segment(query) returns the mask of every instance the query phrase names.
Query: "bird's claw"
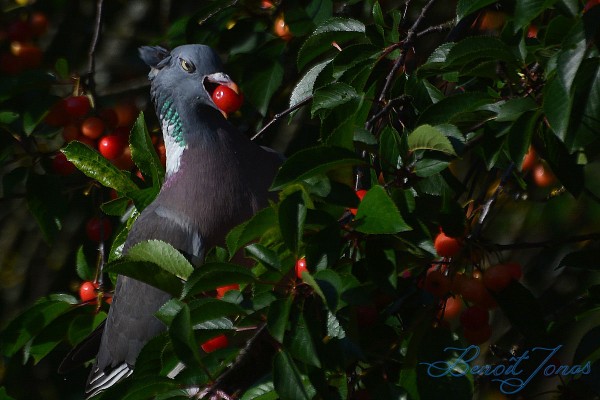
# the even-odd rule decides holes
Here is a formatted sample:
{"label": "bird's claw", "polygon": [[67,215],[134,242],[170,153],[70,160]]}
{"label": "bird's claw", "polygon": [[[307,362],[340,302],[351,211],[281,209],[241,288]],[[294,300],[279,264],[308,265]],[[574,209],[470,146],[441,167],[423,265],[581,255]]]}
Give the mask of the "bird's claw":
{"label": "bird's claw", "polygon": [[234,400],[234,398],[225,392],[221,390],[215,389],[208,387],[201,391],[200,391],[194,395],[193,399],[214,400]]}

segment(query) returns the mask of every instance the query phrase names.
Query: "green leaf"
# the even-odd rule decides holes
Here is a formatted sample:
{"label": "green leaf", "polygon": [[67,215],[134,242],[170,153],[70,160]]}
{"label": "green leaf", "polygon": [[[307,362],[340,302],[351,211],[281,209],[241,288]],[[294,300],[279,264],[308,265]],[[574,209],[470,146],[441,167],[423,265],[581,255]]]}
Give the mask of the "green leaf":
{"label": "green leaf", "polygon": [[23,114],[23,129],[26,134],[29,135],[33,132],[40,122],[42,122],[44,118],[53,104],[55,100],[51,97],[43,97],[41,98],[33,99],[26,110]]}
{"label": "green leaf", "polygon": [[287,196],[280,204],[278,217],[280,229],[284,242],[294,255],[298,254],[299,245],[302,240],[304,228],[304,222],[306,218],[307,210],[301,191],[297,191]]}
{"label": "green leaf", "polygon": [[283,66],[280,61],[268,62],[265,59],[266,64],[257,69],[252,69],[252,73],[251,78],[245,81],[243,87],[244,93],[247,98],[258,110],[264,117],[267,113],[269,104],[273,95],[283,82],[284,72]]}
{"label": "green leaf", "polygon": [[355,89],[350,85],[340,82],[336,82],[323,87],[314,92],[311,111],[313,116],[322,110],[329,110],[355,99],[359,98],[359,96]]}
{"label": "green leaf", "polygon": [[552,7],[558,0],[521,0],[516,2],[515,1],[514,20],[514,31],[516,32],[521,29],[526,27],[539,15],[546,10]]}
{"label": "green leaf", "polygon": [[215,289],[218,287],[238,283],[246,283],[255,281],[255,276],[248,268],[230,263],[215,262],[211,263],[206,263],[194,271],[185,284],[182,293],[182,298]]}
{"label": "green leaf", "polygon": [[459,42],[451,48],[445,60],[449,67],[457,67],[461,68],[467,64],[486,60],[503,61],[512,67],[517,66],[519,63],[515,55],[511,50],[504,42],[497,38],[492,36],[476,36],[474,37],[469,37]]}
{"label": "green leaf", "polygon": [[309,330],[307,322],[305,318],[304,313],[300,313],[298,320],[291,330],[289,340],[289,344],[285,347],[289,348],[290,353],[297,359],[310,365],[320,369],[322,365],[318,355],[317,349]]}
{"label": "green leaf", "polygon": [[132,158],[134,162],[145,176],[152,177],[152,182],[154,186],[160,186],[164,179],[165,171],[155,150],[146,125],[143,112],[140,112],[134,124],[129,138]]}
{"label": "green leaf", "polygon": [[467,15],[472,13],[484,7],[497,2],[494,0],[459,0],[457,4],[456,12],[459,20],[463,18]]}
{"label": "green leaf", "polygon": [[5,387],[0,387],[0,399],[3,400],[16,400],[16,399],[12,397],[7,394],[6,389]]}
{"label": "green leaf", "polygon": [[354,39],[364,38],[365,32],[365,25],[361,22],[356,20],[338,17],[334,17],[325,21],[320,25],[316,29],[311,35],[303,44],[298,53],[298,69],[302,69],[310,62],[328,50],[332,50],[333,46],[331,44],[334,40],[339,46]]}
{"label": "green leaf", "polygon": [[285,350],[281,350],[274,356],[273,377],[274,387],[280,398],[288,400],[309,400],[310,398],[304,385],[299,371],[291,356]]}
{"label": "green leaf", "polygon": [[273,207],[268,207],[261,210],[257,213],[249,220],[232,229],[228,234],[226,238],[227,247],[231,257],[233,257],[238,250],[249,242],[261,237],[269,231],[277,228],[277,216]]}
{"label": "green leaf", "polygon": [[80,246],[77,252],[76,259],[76,271],[79,278],[84,281],[93,279],[95,274],[95,267],[89,264],[87,259],[83,250],[83,246]]}
{"label": "green leaf", "polygon": [[557,137],[563,141],[565,140],[569,123],[572,104],[572,98],[555,75],[553,78],[549,79],[544,88],[543,93],[543,110],[550,126]]}
{"label": "green leaf", "polygon": [[0,341],[2,352],[5,356],[11,357],[19,350],[35,337],[54,320],[72,308],[72,305],[67,302],[54,300],[40,299],[37,303],[25,311],[8,324],[8,325],[2,332],[0,336]]}
{"label": "green leaf", "polygon": [[501,122],[510,122],[515,121],[524,113],[536,109],[538,106],[531,98],[527,97],[525,98],[516,98],[510,99],[503,103],[499,105],[497,114],[496,121]]}
{"label": "green leaf", "polygon": [[97,313],[93,310],[96,306],[91,305],[83,309],[84,313],[78,315],[74,318],[71,318],[67,333],[67,337],[70,344],[74,346],[86,338],[105,320],[107,313],[102,311]]}
{"label": "green leaf", "polygon": [[137,190],[137,187],[125,172],[120,170],[101,155],[86,145],[76,141],[71,141],[65,148],[61,150],[72,163],[87,176],[98,181],[103,185],[115,189],[117,192],[124,193]]}
{"label": "green leaf", "polygon": [[176,354],[187,366],[196,366],[200,365],[200,356],[193,332],[191,322],[191,313],[187,304],[183,304],[182,308],[173,319],[169,328],[169,335]]}
{"label": "green leaf", "polygon": [[125,197],[120,197],[109,201],[101,205],[101,209],[105,214],[113,216],[117,216],[119,217],[124,215],[128,209],[130,205],[130,200]]}
{"label": "green leaf", "polygon": [[245,248],[248,255],[264,265],[279,271],[281,268],[281,262],[276,252],[260,244],[256,243],[252,243]]}
{"label": "green leaf", "polygon": [[[236,304],[212,298],[200,298],[189,303],[191,314],[191,321],[194,329],[207,329],[207,325],[206,322],[211,321],[216,324],[222,318],[230,316],[243,315],[244,311],[241,307]],[[231,321],[224,319],[222,321],[226,321],[223,326],[211,328],[214,329],[232,329]]]}
{"label": "green leaf", "polygon": [[474,112],[481,106],[494,102],[495,100],[484,93],[478,92],[467,92],[449,96],[426,108],[418,118],[417,125],[421,125],[426,124],[435,125],[452,122],[465,114]]}
{"label": "green leaf", "polygon": [[563,41],[562,46],[563,50],[559,53],[557,61],[557,74],[567,93],[569,93],[578,70],[584,58],[587,48],[585,37],[585,33],[580,19],[571,29]]}
{"label": "green leaf", "polygon": [[274,389],[274,385],[272,381],[262,382],[254,385],[245,391],[240,400],[278,400],[279,398],[277,394]]}
{"label": "green leaf", "polygon": [[55,64],[54,68],[60,78],[64,79],[68,79],[70,73],[68,61],[64,58],[58,58]]}
{"label": "green leaf", "polygon": [[539,114],[538,112],[528,112],[521,115],[510,128],[507,139],[508,150],[511,159],[520,170],[523,159],[529,148],[533,134],[538,122]]}
{"label": "green leaf", "polygon": [[156,264],[164,270],[184,280],[188,278],[194,270],[193,266],[190,263],[181,253],[170,244],[160,240],[149,240],[136,244],[127,251],[126,259],[138,262],[150,262]]}
{"label": "green leaf", "polygon": [[271,190],[281,190],[285,185],[323,174],[338,167],[346,166],[363,165],[364,161],[353,152],[343,148],[327,146],[318,146],[301,150],[294,154],[283,164],[274,180]]}
{"label": "green leaf", "polygon": [[315,65],[308,70],[296,85],[292,91],[290,96],[289,107],[293,107],[311,96],[312,96],[314,85],[317,78],[321,72],[333,59],[329,59]]}
{"label": "green leaf", "polygon": [[290,314],[293,298],[291,297],[288,297],[276,300],[269,306],[267,318],[267,327],[272,337],[279,342],[283,344],[283,341]]}
{"label": "green leaf", "polygon": [[165,270],[153,262],[143,261],[132,261],[125,257],[112,262],[106,265],[105,272],[114,273],[127,276],[146,283],[164,291],[176,297],[181,293],[182,283],[180,279]]}
{"label": "green leaf", "polygon": [[597,255],[599,250],[591,248],[584,248],[584,249],[572,252],[563,257],[556,267],[557,268],[563,267],[597,271],[600,270],[600,260]]}
{"label": "green leaf", "polygon": [[373,186],[365,195],[358,208],[355,221],[357,231],[368,234],[391,234],[411,230],[412,228],[406,224],[394,202],[388,195],[383,187],[379,186]]}
{"label": "green leaf", "polygon": [[429,150],[438,151],[450,155],[456,155],[453,147],[448,138],[439,130],[429,125],[421,125],[414,130],[408,137],[408,146],[411,151],[422,150]]}
{"label": "green leaf", "polygon": [[19,118],[19,114],[15,112],[11,111],[0,111],[0,124],[4,124],[8,125],[12,123],[18,119]]}

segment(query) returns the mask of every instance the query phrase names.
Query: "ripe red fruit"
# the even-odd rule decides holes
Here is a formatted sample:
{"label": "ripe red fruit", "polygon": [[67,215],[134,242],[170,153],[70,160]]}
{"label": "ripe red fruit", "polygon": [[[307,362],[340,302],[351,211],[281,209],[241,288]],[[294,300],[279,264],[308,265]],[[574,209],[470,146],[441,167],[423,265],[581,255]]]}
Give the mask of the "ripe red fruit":
{"label": "ripe red fruit", "polygon": [[[463,302],[458,296],[454,297],[451,296],[447,298],[445,302],[445,306],[443,312],[443,319],[446,321],[450,321],[457,317],[460,313],[463,307]],[[441,316],[441,310],[440,312],[440,318]]]}
{"label": "ripe red fruit", "polygon": [[480,345],[484,343],[491,338],[492,332],[490,325],[486,324],[486,325],[476,330],[466,329],[466,327],[463,331],[463,335],[467,341],[471,344],[476,345]]}
{"label": "ripe red fruit", "polygon": [[449,293],[452,285],[451,280],[440,271],[438,270],[431,270],[427,273],[424,284],[424,289],[432,294],[437,297],[443,297]]}
{"label": "ripe red fruit", "polygon": [[90,281],[86,281],[81,284],[79,291],[80,299],[84,302],[90,301],[96,299],[96,291],[97,285]]}
{"label": "ripe red fruit", "polygon": [[584,6],[583,13],[584,11],[584,13],[588,11],[592,8],[600,4],[600,0],[588,0]]}
{"label": "ripe red fruit", "polygon": [[215,104],[219,109],[228,114],[232,113],[238,110],[241,106],[243,102],[243,96],[237,93],[236,91],[229,87],[224,85],[219,85],[212,94],[212,99]]}
{"label": "ripe red fruit", "polygon": [[279,37],[285,41],[287,41],[291,40],[293,36],[291,32],[289,27],[285,21],[285,20],[282,14],[275,19],[273,29],[275,35]]}
{"label": "ripe red fruit", "polygon": [[306,259],[304,257],[296,261],[295,267],[295,271],[296,275],[299,279],[302,279],[302,274],[304,271],[308,272],[306,261]]}
{"label": "ripe red fruit", "polygon": [[552,172],[544,163],[540,163],[534,168],[533,173],[533,179],[536,184],[540,187],[547,187],[552,185],[556,183],[556,177]]}
{"label": "ripe red fruit", "polygon": [[[356,191],[356,194],[361,202],[367,192],[367,190],[361,189]],[[350,208],[349,211],[354,215],[356,215],[357,212],[357,208]]]}
{"label": "ripe red fruit", "polygon": [[135,121],[138,116],[138,109],[134,104],[130,103],[122,103],[114,106],[113,109],[117,116],[117,126],[122,127],[130,127]]}
{"label": "ripe red fruit", "polygon": [[18,58],[18,62],[23,69],[30,69],[37,68],[41,63],[43,58],[43,54],[42,50],[38,47],[34,45],[25,43],[17,42],[13,42],[11,45],[11,51],[14,56]]}
{"label": "ripe red fruit", "polygon": [[532,24],[528,27],[527,34],[527,38],[533,39],[537,38],[538,32],[538,28],[536,25]]}
{"label": "ripe red fruit", "polygon": [[453,257],[457,255],[461,251],[463,246],[461,242],[458,238],[448,237],[444,232],[440,231],[440,232],[436,237],[434,241],[434,246],[439,256],[446,257]]}
{"label": "ripe red fruit", "polygon": [[510,283],[513,278],[512,275],[511,268],[504,264],[500,264],[489,267],[485,272],[484,271],[482,280],[485,287],[493,292],[500,292],[506,288]]}
{"label": "ripe red fruit", "polygon": [[492,297],[483,284],[481,279],[463,276],[459,280],[455,280],[453,287],[454,291],[462,296],[464,300],[489,309],[494,308],[498,305],[493,297]]}
{"label": "ripe red fruit", "polygon": [[9,40],[12,41],[24,42],[29,41],[32,37],[32,32],[29,25],[26,21],[22,20],[17,20],[12,23],[8,26],[6,31]]}
{"label": "ripe red fruit", "polygon": [[2,53],[0,56],[0,71],[4,73],[9,75],[13,75],[17,74],[21,72],[23,68],[21,61],[18,57],[11,53]]}
{"label": "ripe red fruit", "polygon": [[62,133],[63,139],[68,143],[76,139],[80,136],[80,129],[78,125],[74,124],[69,124],[64,126]]}
{"label": "ripe red fruit", "polygon": [[118,117],[116,113],[113,109],[104,109],[100,111],[99,116],[105,123],[105,124],[108,128],[112,128],[116,127],[119,121],[118,122]]}
{"label": "ripe red fruit", "polygon": [[68,123],[69,117],[66,111],[65,106],[65,101],[62,99],[52,105],[47,115],[45,116],[44,121],[47,125],[54,127],[64,126]]}
{"label": "ripe red fruit", "polygon": [[479,306],[471,306],[466,309],[460,316],[460,322],[462,326],[466,329],[473,330],[477,330],[489,324],[489,314],[488,310],[483,308]]}
{"label": "ripe red fruit", "polygon": [[521,167],[521,170],[524,172],[529,170],[534,167],[535,164],[537,160],[537,155],[533,147],[529,147],[528,151],[524,157]]}
{"label": "ripe red fruit", "polygon": [[49,23],[47,16],[43,13],[39,12],[35,12],[30,16],[29,23],[31,32],[34,37],[39,37],[46,33],[48,29]]}
{"label": "ripe red fruit", "polygon": [[101,136],[104,131],[105,127],[104,121],[98,117],[92,116],[87,118],[82,122],[81,127],[82,134],[92,139],[97,139]]}
{"label": "ripe red fruit", "polygon": [[70,162],[62,152],[58,152],[52,161],[52,168],[54,172],[60,175],[66,176],[71,174],[75,172],[77,168],[75,166],[72,162]]}
{"label": "ripe red fruit", "polygon": [[96,140],[90,138],[86,136],[80,135],[81,136],[77,137],[77,141],[78,141],[84,144],[93,149],[97,148],[96,147]]}
{"label": "ripe red fruit", "polygon": [[239,284],[231,284],[233,285],[228,285],[216,288],[217,294],[216,298],[219,299],[224,298],[222,297],[226,294],[225,293],[231,290],[239,290]]}
{"label": "ripe red fruit", "polygon": [[90,110],[91,106],[89,100],[86,96],[75,96],[65,99],[65,104],[64,104],[67,114],[73,117],[81,117],[86,115]]}
{"label": "ripe red fruit", "polygon": [[206,353],[210,353],[222,348],[227,347],[228,343],[228,339],[225,335],[221,334],[221,335],[215,337],[205,342],[201,345],[202,350],[206,352]]}
{"label": "ripe red fruit", "polygon": [[112,230],[112,226],[109,220],[105,217],[102,218],[98,217],[93,217],[87,222],[85,227],[86,233],[89,239],[94,242],[99,242],[102,240],[107,240],[111,236]]}
{"label": "ripe red fruit", "polygon": [[128,144],[125,138],[121,135],[112,134],[103,137],[98,144],[98,149],[101,154],[106,158],[110,160],[114,160],[123,154],[124,150]]}
{"label": "ripe red fruit", "polygon": [[523,273],[521,264],[520,264],[516,262],[510,262],[506,264],[505,264],[509,270],[511,275],[514,280],[518,280],[522,278]]}

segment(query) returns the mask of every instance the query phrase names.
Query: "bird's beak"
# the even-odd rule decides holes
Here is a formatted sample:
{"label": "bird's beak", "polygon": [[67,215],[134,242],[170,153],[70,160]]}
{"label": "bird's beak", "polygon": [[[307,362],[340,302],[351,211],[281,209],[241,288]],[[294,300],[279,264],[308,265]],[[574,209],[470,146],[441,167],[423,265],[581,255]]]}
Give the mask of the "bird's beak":
{"label": "bird's beak", "polygon": [[[211,99],[214,91],[219,85],[223,85],[228,87],[238,94],[240,93],[239,86],[225,73],[220,72],[215,74],[206,75],[203,80],[203,85],[205,90]],[[226,119],[228,114],[220,110]],[[216,105],[212,105],[217,109],[219,109]]]}

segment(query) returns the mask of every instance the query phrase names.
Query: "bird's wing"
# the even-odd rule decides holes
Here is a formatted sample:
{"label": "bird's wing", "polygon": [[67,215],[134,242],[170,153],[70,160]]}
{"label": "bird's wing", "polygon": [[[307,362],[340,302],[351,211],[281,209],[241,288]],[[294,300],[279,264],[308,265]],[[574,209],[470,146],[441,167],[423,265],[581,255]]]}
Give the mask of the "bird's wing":
{"label": "bird's wing", "polygon": [[[119,276],[109,314],[106,321],[98,355],[90,373],[86,387],[86,396],[90,397],[132,374],[136,358],[144,345],[152,338],[164,331],[165,327],[155,316],[156,312],[171,296],[165,292],[147,284],[125,276]],[[195,226],[169,209],[152,204],[138,218],[131,230],[124,248],[125,252],[135,244],[152,239],[164,240],[188,255],[192,260],[201,261],[204,254],[204,246],[198,230]]]}

